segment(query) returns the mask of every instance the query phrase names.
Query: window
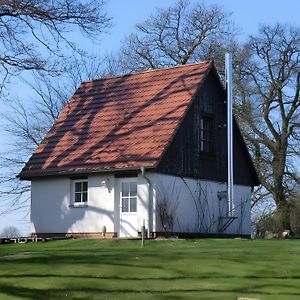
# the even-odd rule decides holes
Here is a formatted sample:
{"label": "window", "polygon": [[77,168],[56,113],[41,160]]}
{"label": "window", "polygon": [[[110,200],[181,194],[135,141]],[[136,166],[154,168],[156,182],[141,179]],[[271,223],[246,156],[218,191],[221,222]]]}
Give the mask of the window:
{"label": "window", "polygon": [[78,206],[87,204],[88,196],[88,181],[86,180],[78,180],[74,181],[74,203],[75,207],[77,204]]}
{"label": "window", "polygon": [[200,151],[206,153],[211,152],[212,148],[211,142],[212,138],[212,118],[204,116],[202,116],[200,120]]}
{"label": "window", "polygon": [[122,212],[137,212],[137,183],[135,182],[122,182],[121,193]]}

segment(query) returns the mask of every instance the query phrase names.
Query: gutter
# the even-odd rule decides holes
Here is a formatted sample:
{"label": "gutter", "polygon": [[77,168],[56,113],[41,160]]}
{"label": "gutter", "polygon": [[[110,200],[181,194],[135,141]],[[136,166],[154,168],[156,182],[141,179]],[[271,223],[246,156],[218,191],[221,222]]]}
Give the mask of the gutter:
{"label": "gutter", "polygon": [[151,185],[151,181],[150,180],[145,174],[145,167],[143,166],[140,167],[141,172],[141,176],[144,178],[147,183],[147,195],[148,211],[147,228],[147,237],[150,238],[150,235],[153,223],[152,209],[153,209],[152,205],[151,205],[152,203],[150,195],[151,188],[150,190]]}

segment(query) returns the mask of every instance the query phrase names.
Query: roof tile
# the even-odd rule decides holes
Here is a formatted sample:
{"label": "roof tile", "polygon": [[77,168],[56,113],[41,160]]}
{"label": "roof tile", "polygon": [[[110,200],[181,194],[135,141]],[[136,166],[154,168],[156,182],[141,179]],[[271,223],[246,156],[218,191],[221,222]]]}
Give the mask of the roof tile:
{"label": "roof tile", "polygon": [[27,163],[19,175],[20,179],[29,179],[36,176],[43,176],[67,173],[68,174],[125,168],[156,167],[174,135],[192,100],[193,96],[204,80],[211,66],[211,62],[206,62],[165,69],[161,69],[122,76],[83,82],[65,107],[52,128]]}

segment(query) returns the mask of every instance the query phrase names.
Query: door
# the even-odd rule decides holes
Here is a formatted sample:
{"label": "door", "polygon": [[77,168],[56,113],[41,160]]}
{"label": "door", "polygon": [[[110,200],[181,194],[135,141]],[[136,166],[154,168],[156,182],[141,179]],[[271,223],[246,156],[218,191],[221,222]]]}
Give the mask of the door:
{"label": "door", "polygon": [[137,208],[137,182],[131,180],[125,181],[121,181],[120,194],[120,237],[138,237],[138,231]]}

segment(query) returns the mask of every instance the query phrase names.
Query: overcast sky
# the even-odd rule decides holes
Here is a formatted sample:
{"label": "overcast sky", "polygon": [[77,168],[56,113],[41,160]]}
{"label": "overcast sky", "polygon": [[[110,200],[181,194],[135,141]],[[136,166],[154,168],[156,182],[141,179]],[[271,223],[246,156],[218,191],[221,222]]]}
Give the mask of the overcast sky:
{"label": "overcast sky", "polygon": [[[300,0],[253,0],[249,1],[233,0],[211,0],[205,2],[208,4],[216,4],[220,5],[227,11],[232,13],[232,19],[241,30],[240,40],[245,40],[249,34],[255,34],[260,23],[273,24],[277,22],[284,23],[288,23],[293,25],[300,26]],[[177,2],[173,0],[128,0],[124,1],[120,0],[110,0],[107,4],[107,9],[108,13],[113,19],[114,25],[110,31],[110,33],[103,36],[101,45],[93,50],[103,54],[109,53],[118,49],[124,37],[134,31],[134,24],[141,22],[151,15],[155,13],[156,8],[165,8]],[[18,227],[26,235],[29,231],[29,217],[25,218],[17,213],[14,213],[0,217],[0,233],[4,227],[12,225]],[[0,152],[9,138],[1,132],[1,120],[0,123]],[[25,90],[18,90],[20,98],[24,97]],[[4,106],[0,102],[0,108],[3,112]],[[197,2],[192,0],[191,2]]]}

